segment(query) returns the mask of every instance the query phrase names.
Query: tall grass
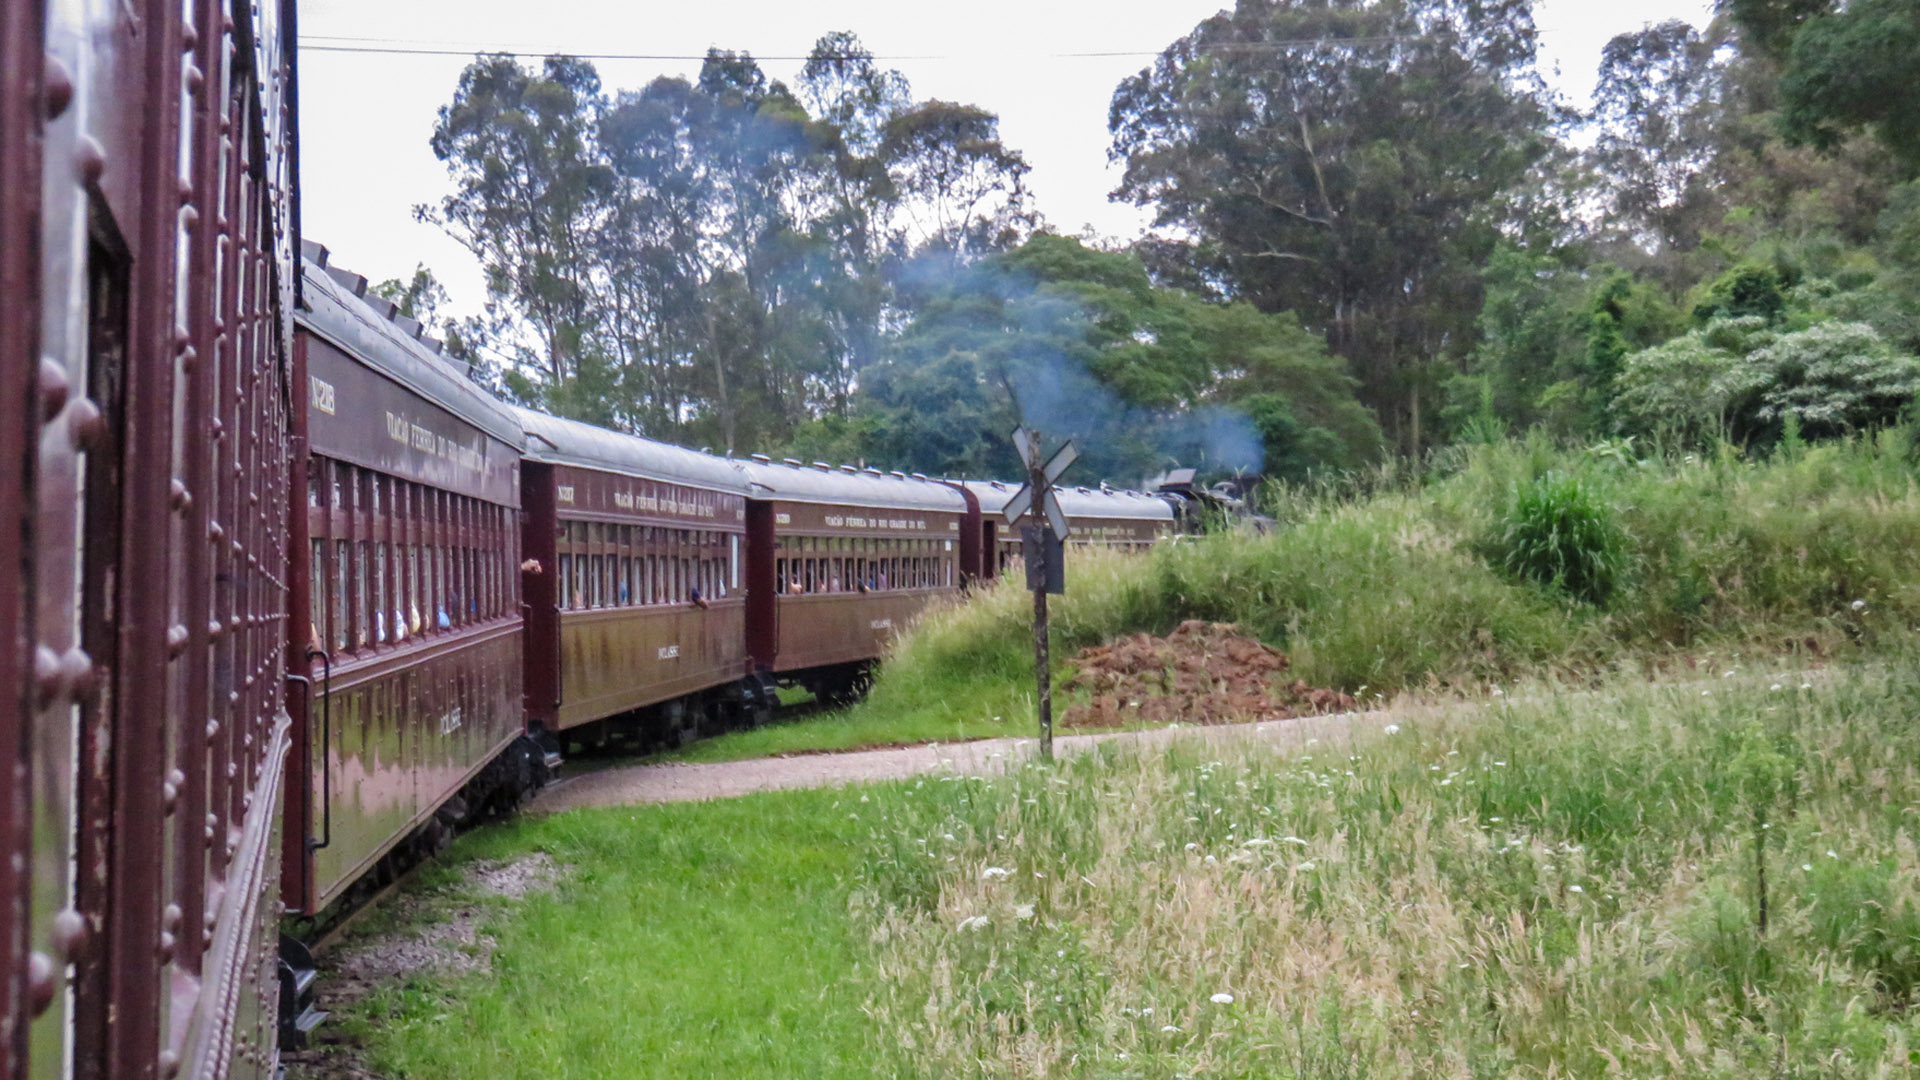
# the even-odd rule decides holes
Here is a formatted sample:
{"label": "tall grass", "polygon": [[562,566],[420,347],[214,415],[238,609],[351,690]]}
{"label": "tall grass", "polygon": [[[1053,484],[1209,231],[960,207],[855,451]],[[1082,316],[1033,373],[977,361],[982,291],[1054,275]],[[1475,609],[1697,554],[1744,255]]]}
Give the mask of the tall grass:
{"label": "tall grass", "polygon": [[1186,741],[1160,753],[1109,750],[998,780],[933,785],[898,807],[867,868],[855,908],[871,934],[879,979],[869,1004],[900,1075],[1338,1077],[1515,1076],[1908,1076],[1920,1065],[1920,858],[1912,809],[1920,800],[1920,676],[1909,653],[1898,664],[1821,687],[1643,686],[1506,704],[1478,717],[1458,708],[1423,719],[1367,719],[1364,736],[1275,752],[1244,740]]}
{"label": "tall grass", "polygon": [[1920,656],[1902,644],[1881,663],[1775,680],[1740,667],[1665,688],[1622,674],[1594,692],[1533,687],[1475,704],[1398,705],[1375,715],[1305,721],[1277,744],[1232,731],[1190,735],[1157,750],[1101,749],[997,777],[938,775],[902,783],[662,807],[571,812],[462,837],[455,856],[504,858],[538,847],[568,868],[558,890],[497,911],[483,927],[498,943],[490,975],[424,976],[363,1003],[357,1020],[374,1065],[409,1078],[679,1076],[1428,1078],[1433,1077],[1905,1077],[1920,1071],[1920,723]]}
{"label": "tall grass", "polygon": [[[1830,443],[1754,463],[1730,451],[1637,460],[1616,445],[1569,451],[1536,439],[1456,449],[1421,472],[1404,466],[1267,494],[1279,527],[1270,535],[1232,533],[1169,543],[1142,557],[1073,552],[1066,595],[1053,604],[1056,658],[1120,634],[1168,631],[1187,617],[1233,621],[1290,654],[1298,677],[1370,698],[1414,687],[1469,692],[1521,676],[1696,663],[1718,654],[1828,653],[1871,647],[1888,629],[1920,622],[1920,485],[1909,431],[1900,428],[1869,439]],[[899,640],[867,703],[829,718],[701,743],[689,756],[712,759],[794,749],[1030,732],[1032,685],[1028,595],[1004,581],[961,604],[932,611]],[[1618,548],[1608,606],[1599,610],[1491,565],[1479,542],[1503,528],[1514,497],[1551,472],[1610,517]]]}

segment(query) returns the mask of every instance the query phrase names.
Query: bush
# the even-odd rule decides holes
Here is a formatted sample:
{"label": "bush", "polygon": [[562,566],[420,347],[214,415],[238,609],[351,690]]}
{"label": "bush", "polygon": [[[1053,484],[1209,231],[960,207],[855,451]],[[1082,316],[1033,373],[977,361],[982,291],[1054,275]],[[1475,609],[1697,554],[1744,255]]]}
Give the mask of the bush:
{"label": "bush", "polygon": [[1608,505],[1590,485],[1571,475],[1551,471],[1515,492],[1513,502],[1499,531],[1490,544],[1496,565],[1513,574],[1563,591],[1581,601],[1602,607],[1613,595],[1623,566],[1624,537]]}

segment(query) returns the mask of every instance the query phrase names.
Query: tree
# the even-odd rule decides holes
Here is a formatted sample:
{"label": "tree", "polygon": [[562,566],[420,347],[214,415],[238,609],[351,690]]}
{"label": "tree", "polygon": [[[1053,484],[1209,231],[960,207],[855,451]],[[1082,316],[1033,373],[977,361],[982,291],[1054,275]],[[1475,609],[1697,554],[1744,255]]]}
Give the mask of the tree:
{"label": "tree", "polygon": [[1794,32],[1780,81],[1782,126],[1790,137],[1829,151],[1839,145],[1850,132],[1869,130],[1903,165],[1909,176],[1920,171],[1920,81],[1920,0],[1853,0],[1836,10],[1805,18]]}
{"label": "tree", "polygon": [[584,342],[597,328],[592,301],[596,263],[591,240],[604,214],[609,177],[593,141],[593,128],[602,103],[598,75],[590,64],[560,55],[545,59],[539,74],[530,73],[509,55],[482,55],[464,70],[453,101],[440,109],[430,144],[435,155],[447,164],[456,188],[437,208],[415,207],[416,217],[439,225],[480,260],[491,296],[513,307],[534,330],[542,345],[540,362],[553,383],[569,378]]}
{"label": "tree", "polygon": [[1724,104],[1729,84],[1720,36],[1705,37],[1684,22],[1671,20],[1611,39],[1603,51],[1595,95],[1596,140],[1591,156],[1601,188],[1608,198],[1608,219],[1648,249],[1694,250],[1723,214],[1725,203],[1712,173],[1726,136]]}
{"label": "tree", "polygon": [[449,299],[445,289],[424,263],[417,263],[413,274],[405,283],[398,279],[389,279],[372,287],[371,291],[395,304],[399,313],[414,319],[430,329],[438,325],[438,313]]}
{"label": "tree", "polygon": [[1196,465],[1214,472],[1259,471],[1267,455],[1269,474],[1301,475],[1310,470],[1354,467],[1373,459],[1382,447],[1378,426],[1354,397],[1354,382],[1320,339],[1289,316],[1264,315],[1247,304],[1214,305],[1185,292],[1155,286],[1136,256],[1090,249],[1078,241],[1041,232],[1014,251],[956,269],[942,284],[926,286],[927,299],[862,387],[861,402],[872,436],[868,456],[903,462],[923,471],[1007,476],[1018,469],[1005,433],[1022,422],[1056,436],[1079,437],[1086,474],[1128,483],[1178,464]]}
{"label": "tree", "polygon": [[1503,228],[1516,225],[1508,198],[1548,155],[1555,116],[1533,71],[1535,32],[1526,0],[1241,0],[1233,10],[1207,20],[1116,90],[1110,114],[1114,156],[1127,164],[1116,197],[1156,208],[1156,225],[1186,230],[1198,241],[1189,251],[1232,294],[1267,312],[1293,310],[1354,366],[1365,400],[1405,450],[1416,450],[1434,434],[1423,414],[1443,358],[1465,356],[1480,303],[1479,270]]}
{"label": "tree", "polygon": [[1037,217],[1028,205],[1024,179],[1030,168],[1022,155],[999,140],[997,116],[977,107],[932,99],[891,117],[885,125],[880,150],[899,196],[900,223],[911,249],[966,259],[1016,246],[1037,224]]}

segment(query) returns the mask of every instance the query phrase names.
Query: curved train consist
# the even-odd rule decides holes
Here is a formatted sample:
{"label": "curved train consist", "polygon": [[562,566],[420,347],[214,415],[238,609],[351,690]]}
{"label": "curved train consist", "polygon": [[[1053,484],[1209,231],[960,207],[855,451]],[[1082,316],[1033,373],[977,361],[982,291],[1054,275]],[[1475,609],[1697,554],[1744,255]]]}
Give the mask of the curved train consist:
{"label": "curved train consist", "polygon": [[[0,297],[0,626],[0,741],[12,772],[0,808],[0,1078],[264,1077],[317,1020],[310,959],[280,928],[316,924],[444,844],[461,822],[512,808],[547,781],[569,746],[662,745],[771,719],[779,686],[802,686],[830,704],[858,698],[894,632],[927,606],[998,574],[1018,556],[1018,531],[996,527],[1009,486],[770,459],[734,461],[497,403],[407,317],[298,234],[293,3],[131,2],[120,5],[9,4],[0,8]],[[1181,529],[1192,496],[1080,489],[1061,494],[1081,542],[1137,549]]]}

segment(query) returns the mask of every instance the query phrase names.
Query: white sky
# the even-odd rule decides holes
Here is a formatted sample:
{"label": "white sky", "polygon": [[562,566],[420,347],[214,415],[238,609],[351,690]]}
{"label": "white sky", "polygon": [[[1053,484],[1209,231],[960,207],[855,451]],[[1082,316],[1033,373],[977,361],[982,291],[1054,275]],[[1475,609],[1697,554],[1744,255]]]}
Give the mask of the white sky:
{"label": "white sky", "polygon": [[[887,65],[908,76],[916,99],[937,98],[975,104],[1000,114],[1002,139],[1027,156],[1034,200],[1052,228],[1072,234],[1088,224],[1104,235],[1130,240],[1148,223],[1144,212],[1106,200],[1121,174],[1107,162],[1109,100],[1118,82],[1149,64],[1152,55],[1222,7],[1222,0],[975,0],[961,5],[885,0],[724,0],[620,3],[607,0],[306,0],[301,6],[301,35],[308,46],[375,39],[382,45],[699,56],[710,46],[747,50],[759,57],[803,57],[821,33],[850,28]],[[304,235],[329,246],[337,263],[375,280],[409,276],[417,262],[425,262],[448,288],[456,313],[475,312],[484,299],[484,285],[472,257],[438,230],[412,220],[412,205],[437,202],[450,189],[446,172],[427,146],[437,108],[449,101],[469,55],[423,56],[304,50],[300,53],[301,140]],[[1590,96],[1601,49],[1613,35],[1671,17],[1704,24],[1712,0],[1535,0],[1545,73],[1558,91],[1581,106]],[[696,75],[699,61],[606,61],[594,61],[608,90],[638,89],[659,74]],[[792,82],[802,64],[798,59],[762,59],[769,76]],[[1134,55],[1091,57],[1060,54],[1117,52]]]}

